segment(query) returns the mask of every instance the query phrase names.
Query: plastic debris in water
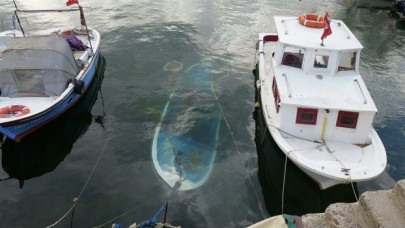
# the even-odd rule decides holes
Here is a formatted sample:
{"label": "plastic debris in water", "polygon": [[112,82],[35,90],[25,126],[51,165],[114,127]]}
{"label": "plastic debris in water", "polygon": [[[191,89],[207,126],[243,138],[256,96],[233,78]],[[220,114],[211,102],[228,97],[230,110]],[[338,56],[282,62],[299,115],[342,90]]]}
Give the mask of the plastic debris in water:
{"label": "plastic debris in water", "polygon": [[165,70],[163,71],[178,72],[183,69],[183,64],[181,62],[174,60],[171,61],[165,64],[163,69]]}

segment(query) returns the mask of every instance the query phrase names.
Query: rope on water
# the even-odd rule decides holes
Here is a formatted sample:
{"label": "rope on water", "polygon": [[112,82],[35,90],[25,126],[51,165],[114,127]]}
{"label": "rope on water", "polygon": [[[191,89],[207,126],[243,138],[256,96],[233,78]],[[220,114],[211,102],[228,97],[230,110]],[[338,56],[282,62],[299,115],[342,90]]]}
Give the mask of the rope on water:
{"label": "rope on water", "polygon": [[[178,227],[170,226],[165,223],[166,221],[167,209],[169,200],[173,197],[175,192],[177,192],[181,185],[183,180],[181,179],[176,182],[168,196],[166,201],[167,203],[164,220],[164,224],[158,223],[158,227],[179,228]],[[120,218],[127,215],[128,214],[151,202],[152,200],[149,201],[144,203],[143,203],[135,207],[134,207],[127,211],[107,221],[100,225],[94,226],[91,228],[99,228],[104,226],[108,224],[110,224],[119,218]],[[159,225],[163,225],[164,226],[159,226]]]}
{"label": "rope on water", "polygon": [[[174,193],[178,191],[178,190],[181,186],[182,181],[180,180],[179,179],[173,187],[172,190],[168,196],[167,199],[165,206],[166,206],[164,221],[164,223],[163,224],[159,223],[157,223],[157,227],[163,227],[174,228],[178,228],[178,226],[171,226],[170,224],[166,224],[167,211],[168,205],[169,200],[173,197]],[[120,218],[127,215],[128,214],[151,202],[152,200],[148,201],[150,202],[146,202],[134,207],[127,211],[107,221],[100,225],[94,226],[91,228],[100,228],[106,225],[110,224],[119,218]]]}
{"label": "rope on water", "polygon": [[143,203],[139,205],[135,207],[134,207],[127,211],[111,219],[100,225],[98,225],[91,228],[99,228],[105,226],[105,225],[110,224],[117,219],[122,217],[136,210],[145,205],[147,204],[145,203]]}
{"label": "rope on water", "polygon": [[74,202],[72,206],[70,208],[62,217],[52,224],[46,227],[47,228],[54,227],[59,223],[74,209],[76,205],[79,201],[89,182],[102,156],[102,155],[106,148],[108,144],[109,140],[106,140],[103,148],[100,152],[98,156],[97,160],[93,167],[91,172],[86,181],[81,191],[77,197],[73,200]]}
{"label": "rope on water", "polygon": [[[234,136],[229,123],[225,115],[214,88],[213,78],[213,74],[211,74],[211,88],[214,95],[219,108],[221,112],[223,118],[233,141],[233,143],[240,156],[241,154],[241,153],[236,143],[236,140]],[[258,206],[260,211],[263,218],[263,219],[267,218],[264,211],[259,197],[257,193],[252,180],[249,173],[246,168],[244,168],[252,188],[255,194],[256,198],[258,202]]]}
{"label": "rope on water", "polygon": [[[91,228],[99,228],[104,226],[110,224],[119,218],[123,217],[132,212],[135,211],[153,201],[151,200],[150,200],[130,209],[119,215],[107,221],[100,225],[94,226]],[[168,201],[173,197],[174,193],[178,191],[178,190],[181,186],[182,182],[186,180],[186,178],[182,178],[180,173],[179,177],[181,178],[175,183],[175,184],[172,189],[168,196],[166,202],[170,202]],[[177,85],[172,91],[170,95],[169,99],[166,103],[163,111],[161,115],[160,120],[158,125],[161,124],[166,113],[171,100],[175,94],[177,90]],[[176,155],[174,146],[173,145],[169,139],[169,141],[170,145],[173,152]],[[159,223],[158,223],[158,227],[172,227],[164,223],[163,226],[159,226],[163,224]],[[165,221],[166,219],[166,212],[165,214]],[[181,173],[181,168],[180,171]]]}
{"label": "rope on water", "polygon": [[169,228],[180,228],[180,226],[174,226],[167,223],[163,223],[162,225],[162,223],[158,223],[157,226],[157,228],[166,228],[164,227]]}

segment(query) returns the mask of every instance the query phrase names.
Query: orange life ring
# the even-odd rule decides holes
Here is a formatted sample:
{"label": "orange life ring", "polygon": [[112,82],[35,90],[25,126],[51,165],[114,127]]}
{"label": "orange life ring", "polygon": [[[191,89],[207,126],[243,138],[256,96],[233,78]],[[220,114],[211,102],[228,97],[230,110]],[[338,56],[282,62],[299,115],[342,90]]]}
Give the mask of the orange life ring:
{"label": "orange life ring", "polygon": [[299,22],[300,24],[308,27],[317,28],[324,28],[325,26],[325,24],[324,17],[316,14],[312,14],[310,13],[308,14],[304,14],[299,17]]}
{"label": "orange life ring", "polygon": [[29,113],[30,113],[30,109],[26,106],[22,105],[10,105],[12,106],[7,106],[0,109],[0,118],[4,118],[17,117],[25,115]]}

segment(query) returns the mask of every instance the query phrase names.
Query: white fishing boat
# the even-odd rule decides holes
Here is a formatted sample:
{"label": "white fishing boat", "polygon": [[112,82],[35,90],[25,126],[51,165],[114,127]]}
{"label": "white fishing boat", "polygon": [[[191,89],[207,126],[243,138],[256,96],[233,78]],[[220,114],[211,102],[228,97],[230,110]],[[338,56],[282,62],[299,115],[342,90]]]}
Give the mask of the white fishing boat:
{"label": "white fishing boat", "polygon": [[[87,27],[82,6],[65,9],[23,10],[16,8],[15,12],[17,21],[19,22],[18,13],[59,13],[76,11],[80,13],[77,18],[81,23],[77,27],[65,28],[54,28],[54,32],[48,35],[34,36],[27,36],[20,23],[21,31],[11,30],[0,33],[0,46],[1,50],[0,61],[0,133],[13,140],[19,141],[25,136],[53,120],[65,112],[78,102],[89,87],[94,77],[99,60],[100,34],[94,29]],[[66,5],[78,4],[78,1],[69,1]]]}
{"label": "white fishing boat", "polygon": [[360,54],[363,47],[343,21],[339,20],[330,20],[319,15],[308,14],[298,17],[274,17],[277,33],[263,33],[259,34],[257,61],[255,72],[256,103],[255,108],[256,130],[261,146],[264,150],[264,154],[273,152],[270,145],[274,145],[280,150],[297,166],[318,183],[322,190],[338,184],[345,183],[366,181],[375,178],[383,172],[387,163],[386,151],[382,142],[372,126],[373,120],[377,112],[376,106],[360,74]]}

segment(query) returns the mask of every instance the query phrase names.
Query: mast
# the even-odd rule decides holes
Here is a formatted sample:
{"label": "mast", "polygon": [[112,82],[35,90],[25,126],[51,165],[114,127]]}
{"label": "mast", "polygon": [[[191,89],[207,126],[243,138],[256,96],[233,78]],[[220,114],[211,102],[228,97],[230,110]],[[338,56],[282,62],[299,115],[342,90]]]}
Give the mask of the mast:
{"label": "mast", "polygon": [[[23,27],[22,28],[21,23],[17,13],[18,9],[17,5],[15,1],[16,0],[13,0],[14,6],[15,4],[15,9],[14,13],[15,15],[20,28],[23,35],[25,38],[25,33]],[[13,22],[14,24],[14,21]]]}
{"label": "mast", "polygon": [[91,51],[90,56],[94,55],[93,54],[93,49],[92,44],[91,42],[89,33],[87,25],[84,14],[82,6],[79,5],[79,3],[77,3],[80,11],[80,17],[81,25],[86,27],[85,28],[85,29],[87,36]]}

